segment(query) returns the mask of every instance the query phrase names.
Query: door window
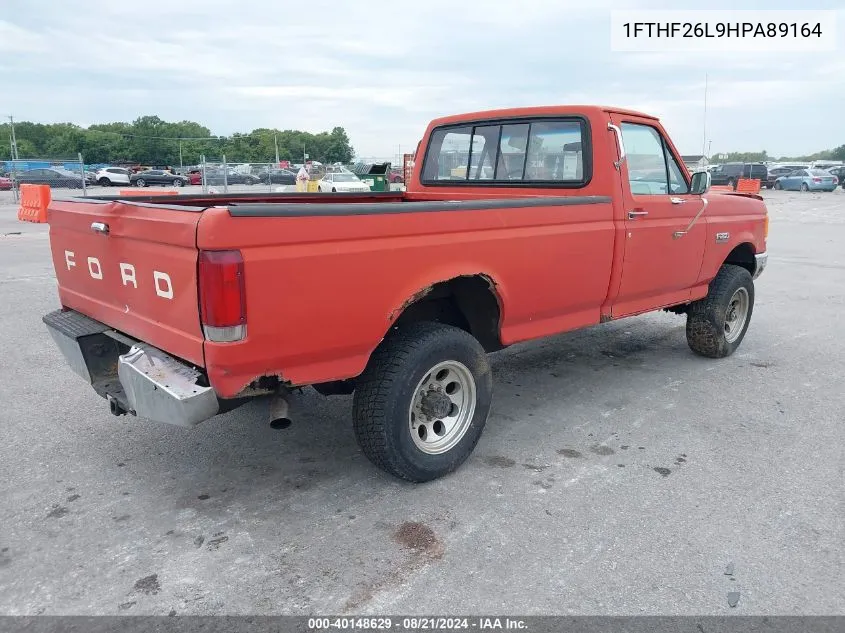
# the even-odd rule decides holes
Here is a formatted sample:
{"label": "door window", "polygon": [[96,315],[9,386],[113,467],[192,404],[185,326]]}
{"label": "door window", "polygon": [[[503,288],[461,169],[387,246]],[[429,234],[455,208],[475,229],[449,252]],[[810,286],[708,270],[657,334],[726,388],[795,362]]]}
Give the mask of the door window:
{"label": "door window", "polygon": [[628,177],[630,190],[633,195],[659,195],[668,193],[668,181],[665,158],[662,141],[656,130],[649,126],[639,124],[623,123],[621,127],[627,158]]}
{"label": "door window", "polygon": [[621,127],[627,156],[629,187],[633,195],[689,194],[689,186],[684,169],[677,161],[663,138],[655,128],[644,124],[623,123]]}

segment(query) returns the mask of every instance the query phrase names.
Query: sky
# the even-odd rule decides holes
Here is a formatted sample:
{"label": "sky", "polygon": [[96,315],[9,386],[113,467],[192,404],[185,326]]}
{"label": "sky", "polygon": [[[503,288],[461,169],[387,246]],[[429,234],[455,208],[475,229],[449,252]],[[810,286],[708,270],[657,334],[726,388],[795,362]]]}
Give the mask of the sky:
{"label": "sky", "polygon": [[[0,114],[21,120],[88,124],[130,120],[153,113],[167,120],[194,120],[221,136],[262,127],[318,132],[344,126],[359,157],[392,158],[415,147],[430,119],[444,115],[511,106],[593,103],[641,110],[660,117],[682,154],[767,150],[771,156],[805,154],[845,144],[845,9],[838,9],[837,52],[781,53],[759,52],[638,53],[610,51],[611,9],[731,8],[735,3],[712,0],[702,3],[583,0],[462,0],[342,0],[298,2],[286,0],[186,0],[139,2],[116,0],[3,0],[0,15]],[[793,9],[802,4],[780,0],[746,0],[743,9]],[[816,0],[808,9],[837,9],[842,0]],[[705,74],[707,86],[706,132],[704,112]]]}

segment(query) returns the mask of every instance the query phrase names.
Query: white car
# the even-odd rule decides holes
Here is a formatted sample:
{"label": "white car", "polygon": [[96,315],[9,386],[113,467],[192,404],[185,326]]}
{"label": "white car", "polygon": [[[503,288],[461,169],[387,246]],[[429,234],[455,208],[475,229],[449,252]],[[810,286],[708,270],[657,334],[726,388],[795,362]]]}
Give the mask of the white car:
{"label": "white car", "polygon": [[340,192],[344,193],[355,192],[369,192],[370,188],[367,184],[361,181],[355,174],[340,172],[328,173],[320,180],[319,185],[320,192]]}
{"label": "white car", "polygon": [[130,185],[130,172],[126,169],[114,167],[101,168],[95,173],[95,182],[101,186]]}

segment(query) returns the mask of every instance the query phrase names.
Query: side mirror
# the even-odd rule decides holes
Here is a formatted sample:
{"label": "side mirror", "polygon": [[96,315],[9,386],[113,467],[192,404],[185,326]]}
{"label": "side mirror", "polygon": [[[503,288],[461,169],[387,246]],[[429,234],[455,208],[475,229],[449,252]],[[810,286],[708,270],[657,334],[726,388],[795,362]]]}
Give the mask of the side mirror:
{"label": "side mirror", "polygon": [[692,194],[702,195],[708,192],[711,186],[711,182],[712,178],[710,172],[706,171],[698,171],[692,174],[691,189]]}

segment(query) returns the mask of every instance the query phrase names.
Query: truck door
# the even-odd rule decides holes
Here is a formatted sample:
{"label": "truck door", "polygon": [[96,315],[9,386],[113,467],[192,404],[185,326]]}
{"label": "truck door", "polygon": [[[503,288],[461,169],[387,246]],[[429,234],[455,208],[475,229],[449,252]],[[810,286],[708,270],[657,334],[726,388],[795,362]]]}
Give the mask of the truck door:
{"label": "truck door", "polygon": [[677,159],[670,145],[653,121],[638,120],[621,115],[613,115],[613,124],[620,126],[627,159],[621,165],[620,175],[624,207],[625,243],[620,288],[612,310],[613,317],[620,317],[686,301],[699,275],[705,247],[706,228],[701,216],[706,203],[702,196],[690,194],[690,177],[684,165]]}

